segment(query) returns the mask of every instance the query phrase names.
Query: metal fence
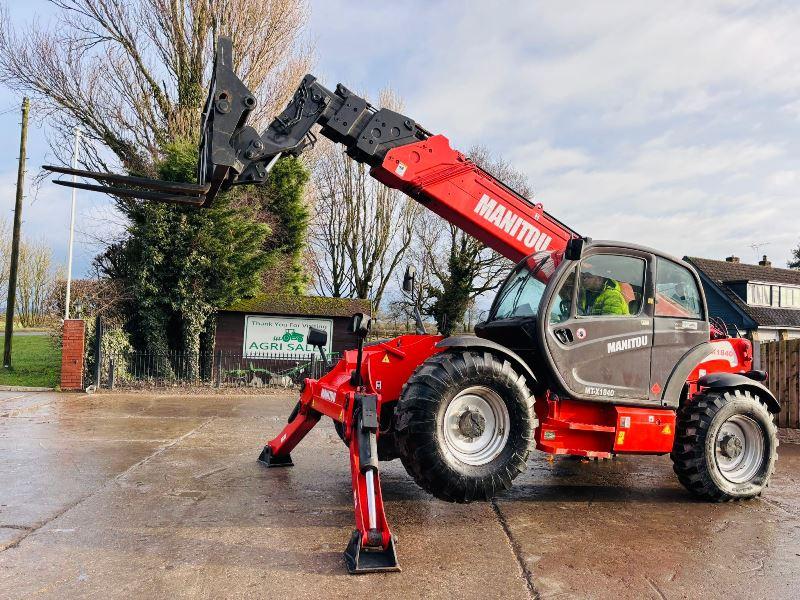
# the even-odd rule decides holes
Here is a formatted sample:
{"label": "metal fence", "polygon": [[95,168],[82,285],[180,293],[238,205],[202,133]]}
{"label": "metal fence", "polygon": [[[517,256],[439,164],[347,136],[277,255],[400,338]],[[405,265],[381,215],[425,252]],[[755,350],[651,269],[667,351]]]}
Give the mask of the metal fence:
{"label": "metal fence", "polygon": [[[213,353],[139,352],[106,353],[101,357],[100,386],[106,388],[201,386],[212,387],[295,388],[307,377],[318,378],[325,374],[326,368],[318,354],[300,358],[296,355],[249,355],[219,351]],[[335,355],[328,358],[330,365],[335,364],[339,357]]]}

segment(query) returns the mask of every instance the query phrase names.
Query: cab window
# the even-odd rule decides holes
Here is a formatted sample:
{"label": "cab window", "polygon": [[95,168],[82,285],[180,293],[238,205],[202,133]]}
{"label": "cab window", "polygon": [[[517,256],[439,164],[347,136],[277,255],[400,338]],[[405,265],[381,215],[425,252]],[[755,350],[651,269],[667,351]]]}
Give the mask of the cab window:
{"label": "cab window", "polygon": [[702,319],[702,305],[700,293],[695,279],[689,270],[671,261],[657,257],[656,294],[655,316],[697,319]]}
{"label": "cab window", "polygon": [[535,316],[545,287],[544,283],[535,278],[527,268],[521,268],[508,279],[498,296],[498,301],[491,319],[504,319],[518,317],[526,317]]}
{"label": "cab window", "polygon": [[602,254],[592,256],[581,260],[579,273],[576,314],[580,316],[602,316],[621,317],[639,314],[642,305],[645,271],[645,260],[634,257]]}

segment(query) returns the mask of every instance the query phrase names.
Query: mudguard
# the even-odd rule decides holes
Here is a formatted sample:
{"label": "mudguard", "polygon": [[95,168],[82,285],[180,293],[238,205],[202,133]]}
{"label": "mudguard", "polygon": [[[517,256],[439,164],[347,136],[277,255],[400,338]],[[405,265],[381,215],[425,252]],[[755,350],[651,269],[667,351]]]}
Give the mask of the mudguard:
{"label": "mudguard", "polygon": [[750,391],[755,394],[766,403],[768,408],[771,413],[775,414],[779,413],[781,409],[780,404],[770,390],[760,382],[741,374],[729,373],[713,373],[701,377],[698,381],[698,385],[704,388],[716,390],[741,389],[745,389]]}
{"label": "mudguard", "polygon": [[709,342],[705,342],[688,351],[677,363],[672,372],[663,391],[662,398],[662,404],[667,407],[678,408],[680,404],[682,392],[687,379],[697,365],[703,361],[712,351],[712,347]]}
{"label": "mudguard", "polygon": [[490,340],[474,336],[453,336],[444,339],[437,343],[435,347],[442,348],[464,348],[488,350],[501,355],[505,357],[520,369],[522,373],[529,379],[531,386],[535,385],[538,381],[534,373],[522,357],[511,350],[502,345]]}

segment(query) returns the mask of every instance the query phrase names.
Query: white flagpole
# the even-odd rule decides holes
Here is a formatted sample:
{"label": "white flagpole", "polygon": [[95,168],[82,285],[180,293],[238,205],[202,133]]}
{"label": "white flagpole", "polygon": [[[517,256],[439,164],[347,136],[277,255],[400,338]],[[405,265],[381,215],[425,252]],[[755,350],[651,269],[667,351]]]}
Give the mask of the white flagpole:
{"label": "white flagpole", "polygon": [[[76,206],[76,195],[77,189],[73,187],[72,192],[71,218],[70,223],[68,253],[67,276],[66,288],[65,311],[65,320],[70,318],[71,285],[72,273],[73,247]],[[76,170],[78,162],[79,143],[81,134],[80,128],[76,126],[75,131],[75,144],[72,162],[72,168]],[[76,175],[73,174],[73,184],[77,179]]]}

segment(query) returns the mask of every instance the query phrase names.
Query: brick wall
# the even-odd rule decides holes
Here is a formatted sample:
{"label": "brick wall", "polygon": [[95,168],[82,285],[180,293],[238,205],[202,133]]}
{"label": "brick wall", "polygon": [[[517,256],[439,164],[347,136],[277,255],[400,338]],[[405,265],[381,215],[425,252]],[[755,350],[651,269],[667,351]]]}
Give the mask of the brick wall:
{"label": "brick wall", "polygon": [[63,328],[61,380],[61,390],[83,390],[83,365],[85,334],[85,325],[83,320],[76,319],[64,320]]}

